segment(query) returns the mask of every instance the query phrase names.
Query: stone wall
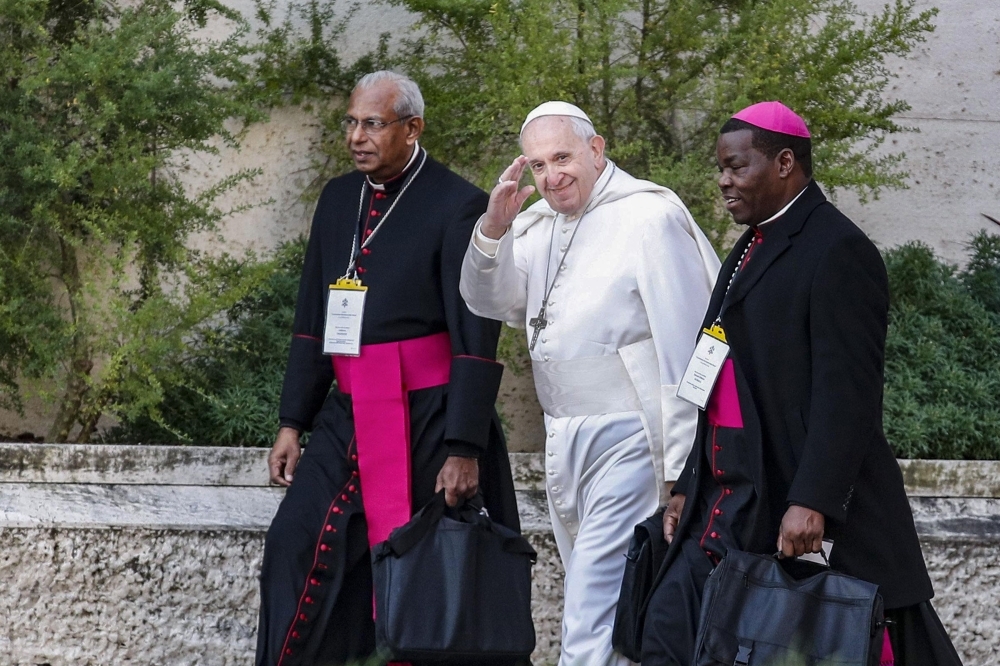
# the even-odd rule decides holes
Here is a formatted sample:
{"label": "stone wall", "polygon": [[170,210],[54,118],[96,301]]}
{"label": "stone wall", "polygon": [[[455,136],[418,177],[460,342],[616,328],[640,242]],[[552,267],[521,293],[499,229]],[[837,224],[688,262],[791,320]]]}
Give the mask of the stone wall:
{"label": "stone wall", "polygon": [[[880,199],[863,204],[851,193],[840,193],[838,203],[882,248],[917,239],[926,242],[949,261],[963,262],[970,234],[982,229],[1000,230],[981,214],[1000,219],[1000,153],[994,148],[1000,144],[1000,10],[997,3],[978,0],[914,0],[917,11],[939,7],[935,32],[906,59],[890,59],[889,67],[896,77],[886,92],[887,98],[907,100],[913,108],[894,120],[917,131],[893,136],[884,151],[906,154],[901,166],[909,172],[908,189],[883,193]],[[184,179],[194,188],[246,168],[262,168],[260,179],[219,202],[224,208],[253,202],[262,204],[227,219],[222,230],[229,246],[267,251],[283,240],[306,232],[315,202],[300,197],[315,174],[312,149],[321,132],[314,114],[291,107],[273,112],[270,122],[250,128],[239,151],[220,146],[219,156],[195,156]],[[341,16],[357,5],[340,47],[346,64],[375,47],[381,32],[392,34],[392,44],[399,44],[415,18],[400,7],[378,2],[356,3],[351,0],[335,0]],[[25,416],[0,409],[0,432],[43,434],[52,422],[52,406],[34,398],[28,402]],[[537,408],[528,378],[507,381],[517,395],[504,403],[505,414],[516,429],[538,430]],[[252,0],[224,0],[227,5],[253,18],[255,6]],[[870,14],[880,11],[886,0],[856,0],[859,10]],[[287,0],[275,1],[275,16],[283,16]]]}
{"label": "stone wall", "polygon": [[[257,579],[264,534],[283,492],[266,486],[265,450],[224,448],[0,444],[0,595],[0,666],[177,665],[203,666],[252,664],[258,598]],[[1000,463],[902,462],[911,502],[937,594],[935,605],[969,666],[993,666],[1000,657],[1000,622],[994,609],[1000,588],[1000,498]],[[539,454],[512,454],[523,527],[539,554],[533,580],[533,607],[538,637],[536,664],[555,664],[558,652],[563,573],[550,532],[542,487],[542,466]]]}

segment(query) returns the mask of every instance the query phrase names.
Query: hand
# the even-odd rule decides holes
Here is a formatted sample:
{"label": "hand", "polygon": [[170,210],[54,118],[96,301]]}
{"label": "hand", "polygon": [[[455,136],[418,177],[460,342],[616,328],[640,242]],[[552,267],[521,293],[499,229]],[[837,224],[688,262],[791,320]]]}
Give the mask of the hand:
{"label": "hand", "polygon": [[663,516],[663,528],[664,538],[668,544],[672,542],[682,513],[686,498],[684,494],[673,494],[668,503]]}
{"label": "hand", "polygon": [[501,175],[498,183],[491,192],[487,210],[481,229],[484,235],[495,240],[501,238],[509,228],[526,200],[536,189],[532,186],[525,186],[519,190],[518,185],[527,164],[527,158],[523,155],[516,158],[508,168]]}
{"label": "hand", "polygon": [[296,429],[288,427],[281,427],[268,457],[268,464],[271,483],[286,487],[290,486],[294,476],[294,472],[301,455],[301,447],[299,441],[299,433]]}
{"label": "hand", "polygon": [[822,513],[800,506],[792,505],[787,510],[782,520],[777,543],[777,550],[787,557],[795,557],[808,553],[821,552],[825,525],[825,518]]}
{"label": "hand", "polygon": [[451,507],[457,506],[460,500],[472,498],[478,492],[479,484],[479,472],[478,461],[474,458],[469,458],[458,456],[449,456],[443,466],[437,477],[435,491],[445,490],[446,504]]}

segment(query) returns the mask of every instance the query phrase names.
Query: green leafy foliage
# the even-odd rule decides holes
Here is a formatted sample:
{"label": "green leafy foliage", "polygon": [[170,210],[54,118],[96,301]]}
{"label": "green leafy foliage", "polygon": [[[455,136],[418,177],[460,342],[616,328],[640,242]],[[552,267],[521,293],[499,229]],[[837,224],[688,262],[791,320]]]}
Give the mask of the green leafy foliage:
{"label": "green leafy foliage", "polygon": [[178,374],[164,391],[164,401],[155,409],[139,413],[103,434],[103,441],[166,444],[190,443],[208,445],[271,446],[276,429],[281,389],[288,355],[299,279],[305,252],[305,238],[281,244],[276,253],[273,270],[264,283],[230,308],[224,319],[206,324],[191,334]]}
{"label": "green leafy foliage", "polygon": [[713,182],[715,141],[720,124],[740,107],[766,99],[780,99],[804,115],[814,136],[816,177],[829,188],[851,188],[864,197],[877,195],[883,188],[903,186],[900,156],[879,151],[887,134],[903,130],[891,117],[909,108],[905,101],[885,99],[892,75],[885,62],[888,56],[904,56],[932,30],[933,11],[916,12],[913,0],[896,0],[874,15],[863,15],[850,0],[772,0],[765,2],[686,0],[515,0],[458,2],[451,0],[391,0],[420,16],[419,30],[395,61],[419,81],[428,103],[426,146],[485,188],[518,152],[517,136],[522,118],[539,102],[550,99],[572,100],[589,113],[608,142],[608,153],[634,175],[653,179],[677,191],[718,246],[733,225],[719,207]]}
{"label": "green leafy foliage", "polygon": [[937,259],[928,246],[912,242],[885,253],[890,282],[891,296],[890,324],[886,348],[886,377],[884,411],[886,433],[899,457],[946,459],[1000,459],[1000,279],[1000,238],[982,233],[972,238],[968,268],[962,271]]}
{"label": "green leafy foliage", "polygon": [[[937,259],[927,246],[913,242],[885,253],[892,299],[886,353],[885,426],[890,441],[899,457],[943,459],[1000,459],[1000,316],[1000,237],[979,234],[971,241],[969,266],[962,271]],[[262,286],[235,304],[224,319],[199,328],[191,337],[187,353],[158,411],[142,413],[105,434],[105,442],[198,443],[268,446],[272,443],[305,244],[303,239],[283,245],[278,251],[275,269]],[[517,375],[530,370],[523,353],[523,332],[505,327],[497,356]]]}
{"label": "green leafy foliage", "polygon": [[[181,12],[165,0],[116,3],[111,0],[0,0],[0,233],[0,404],[18,409],[25,393],[37,392],[57,402],[55,423],[48,435],[49,441],[88,441],[103,415],[129,416],[158,405],[192,329],[233,304],[261,279],[265,268],[252,258],[197,252],[189,241],[197,234],[209,240],[227,212],[216,207],[217,198],[255,175],[245,171],[199,188],[186,188],[178,178],[193,155],[217,152],[218,141],[236,146],[238,136],[227,129],[230,118],[255,119],[261,117],[242,96],[249,69],[240,58],[247,52],[239,45],[246,30],[236,15],[211,0],[191,0]],[[231,27],[232,36],[219,42],[196,36],[211,16]]]}
{"label": "green leafy foliage", "polygon": [[274,16],[274,0],[258,0],[258,17],[263,20],[256,68],[272,103],[305,104],[316,109],[325,133],[317,146],[319,182],[348,165],[339,124],[348,92],[361,73],[387,67],[405,71],[418,80],[427,102],[425,144],[435,156],[487,190],[518,151],[517,134],[525,113],[542,101],[562,98],[584,107],[608,142],[608,154],[631,172],[671,187],[684,199],[698,221],[720,249],[733,226],[720,206],[713,178],[717,129],[730,114],[751,102],[778,98],[802,113],[813,131],[817,178],[828,188],[850,188],[864,199],[905,184],[900,155],[881,150],[888,134],[906,130],[892,119],[909,105],[886,95],[892,76],[886,58],[907,55],[932,29],[933,10],[917,12],[914,0],[894,0],[877,13],[865,15],[849,0],[771,0],[767,2],[679,0],[385,0],[386,11],[407,10],[418,19],[409,36],[385,33],[368,54],[345,66],[339,53],[340,37],[350,26],[351,12],[336,14],[332,0],[292,0],[284,18]]}

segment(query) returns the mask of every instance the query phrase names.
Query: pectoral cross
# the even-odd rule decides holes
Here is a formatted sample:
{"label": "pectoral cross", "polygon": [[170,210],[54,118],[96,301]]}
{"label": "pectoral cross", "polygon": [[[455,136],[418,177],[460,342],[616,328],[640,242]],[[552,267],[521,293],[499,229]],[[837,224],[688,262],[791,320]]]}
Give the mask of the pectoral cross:
{"label": "pectoral cross", "polygon": [[533,351],[541,330],[547,326],[548,322],[545,316],[545,305],[543,304],[538,313],[537,317],[530,319],[529,324],[534,330],[529,346],[529,351]]}

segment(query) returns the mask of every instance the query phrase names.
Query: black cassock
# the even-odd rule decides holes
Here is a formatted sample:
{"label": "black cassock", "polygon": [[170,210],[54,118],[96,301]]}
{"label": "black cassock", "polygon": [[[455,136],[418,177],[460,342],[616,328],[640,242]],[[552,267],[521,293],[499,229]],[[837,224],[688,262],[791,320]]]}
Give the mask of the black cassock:
{"label": "black cassock", "polygon": [[[709,327],[719,315],[731,348],[732,371],[730,387],[737,401],[740,419],[713,418],[712,409],[700,412],[696,442],[673,491],[687,495],[678,529],[648,603],[643,635],[643,666],[687,666],[691,661],[705,580],[728,548],[774,554],[781,521],[790,503],[810,508],[825,514],[825,537],[834,540],[830,563],[834,569],[878,584],[886,606],[897,666],[960,666],[960,661],[928,600],[933,596],[900,471],[882,430],[883,363],[889,299],[885,266],[873,243],[828,201],[813,181],[784,215],[760,228],[747,230],[724,263],[704,321]],[[745,250],[749,256],[726,291]]]}
{"label": "black cassock", "polygon": [[312,434],[267,535],[261,575],[261,604],[256,663],[260,666],[326,665],[365,659],[374,649],[370,555],[350,396],[331,388],[335,378],[330,357],[322,353],[328,287],[346,272],[356,234],[361,242],[385,219],[358,261],[358,276],[368,288],[361,341],[363,345],[403,341],[447,332],[452,352],[449,384],[408,392],[410,423],[412,506],[415,512],[433,496],[436,478],[448,454],[479,458],[481,491],[492,519],[518,530],[519,524],[506,447],[494,405],[503,368],[494,360],[500,323],[471,315],[458,292],[460,267],[476,221],[485,210],[489,196],[420,151],[401,176],[375,187],[357,170],[332,180],[325,186],[315,212],[299,290],[291,349],[281,398],[280,423]]}

